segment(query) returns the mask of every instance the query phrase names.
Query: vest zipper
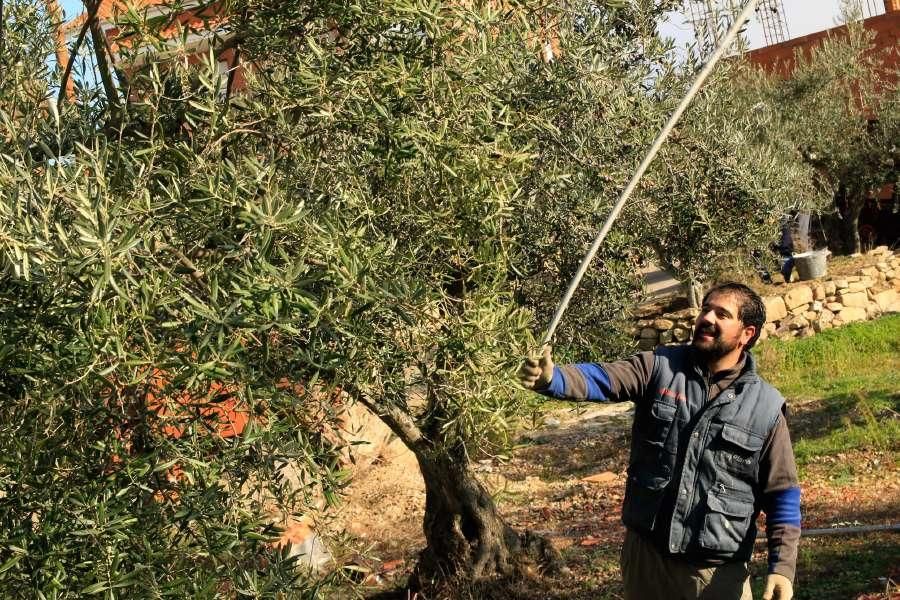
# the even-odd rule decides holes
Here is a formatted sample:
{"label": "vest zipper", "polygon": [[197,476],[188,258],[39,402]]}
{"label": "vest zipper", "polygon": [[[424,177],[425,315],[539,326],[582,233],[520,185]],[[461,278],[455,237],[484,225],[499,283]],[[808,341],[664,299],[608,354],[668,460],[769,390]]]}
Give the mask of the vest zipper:
{"label": "vest zipper", "polygon": [[[705,415],[703,415],[707,408],[707,404],[709,400],[709,383],[707,378],[701,372],[701,378],[703,382],[704,396],[700,408],[701,417],[688,433],[688,446],[678,472],[678,478],[677,483],[679,488],[681,487],[685,464],[688,460],[691,449],[691,441],[694,433],[697,429],[705,420]],[[686,527],[683,527],[677,546],[671,541],[673,526],[679,506],[680,490],[676,490],[675,499],[675,506],[672,511],[669,526],[669,546],[671,552],[681,551],[684,540]],[[696,482],[692,480],[687,501],[687,507],[692,506],[696,490]],[[698,443],[700,443],[701,438],[697,437]],[[696,479],[697,474],[695,469],[695,478]]]}

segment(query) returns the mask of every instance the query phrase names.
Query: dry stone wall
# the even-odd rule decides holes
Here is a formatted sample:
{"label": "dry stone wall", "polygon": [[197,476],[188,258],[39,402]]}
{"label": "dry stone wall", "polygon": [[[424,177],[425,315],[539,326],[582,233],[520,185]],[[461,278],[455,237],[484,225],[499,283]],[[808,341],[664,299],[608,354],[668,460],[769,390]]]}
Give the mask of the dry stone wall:
{"label": "dry stone wall", "polygon": [[[876,261],[874,265],[862,267],[856,275],[821,279],[795,284],[782,293],[762,297],[766,307],[767,321],[760,335],[761,340],[771,337],[786,339],[811,336],[822,331],[848,323],[872,319],[888,313],[900,313],[900,257],[886,247],[878,247],[868,253],[868,257]],[[637,321],[634,331],[640,350],[650,350],[660,345],[685,342],[690,339],[694,320],[699,313],[698,309],[685,309],[678,312],[647,316]]]}

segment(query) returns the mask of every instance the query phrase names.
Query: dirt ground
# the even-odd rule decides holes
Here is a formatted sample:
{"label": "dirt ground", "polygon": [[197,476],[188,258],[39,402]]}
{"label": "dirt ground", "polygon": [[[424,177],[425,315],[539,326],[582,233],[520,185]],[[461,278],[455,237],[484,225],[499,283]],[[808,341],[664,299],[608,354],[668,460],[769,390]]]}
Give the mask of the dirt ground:
{"label": "dirt ground", "polygon": [[[512,527],[544,534],[561,551],[570,573],[556,578],[541,577],[510,591],[507,597],[525,600],[621,598],[617,554],[624,534],[620,513],[628,455],[632,404],[583,405],[581,409],[558,408],[544,414],[544,428],[520,432],[516,447],[508,458],[485,458],[475,464],[477,473],[493,493],[502,513]],[[402,585],[424,543],[421,527],[424,510],[424,488],[414,456],[395,447],[389,454],[355,477],[346,490],[346,500],[327,529],[349,538],[348,559],[359,567],[369,596]],[[900,459],[891,453],[855,452],[818,457],[807,467],[803,487],[803,525],[805,529],[900,522]],[[851,538],[803,538],[798,566],[798,598],[811,597],[802,592],[805,582],[830,577],[840,578],[843,552],[854,552],[874,564],[880,575],[870,582],[865,568],[856,576],[866,592],[845,595],[846,585],[827,598],[865,600],[900,598],[900,533],[885,533]],[[816,406],[792,403],[792,430],[801,435],[818,429]],[[851,274],[878,259],[869,256],[841,257],[829,261],[829,276]],[[765,567],[764,545],[759,545],[753,568],[756,597]],[[853,464],[852,478],[834,478],[835,463]],[[762,293],[784,293],[785,283],[765,287]],[[667,302],[663,299],[647,309],[662,310]],[[892,567],[882,573],[885,556]]]}
{"label": "dirt ground", "polygon": [[356,476],[345,490],[346,500],[341,506],[330,526],[332,530],[345,532],[357,539],[362,547],[371,547],[377,556],[387,561],[401,557],[403,552],[420,547],[425,543],[421,528],[424,513],[425,495],[424,486],[414,455],[407,450],[395,453],[384,460],[378,460],[360,475]]}

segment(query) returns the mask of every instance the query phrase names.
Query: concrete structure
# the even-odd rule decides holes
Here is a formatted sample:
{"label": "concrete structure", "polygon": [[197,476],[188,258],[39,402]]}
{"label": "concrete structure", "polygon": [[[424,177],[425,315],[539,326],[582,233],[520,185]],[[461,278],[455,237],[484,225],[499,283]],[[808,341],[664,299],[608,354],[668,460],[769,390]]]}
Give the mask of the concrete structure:
{"label": "concrete structure", "polygon": [[[684,12],[693,29],[696,42],[694,51],[698,58],[705,59],[711,55],[719,45],[726,32],[731,26],[744,5],[743,0],[684,0]],[[756,8],[756,18],[761,26],[766,43],[770,45],[784,41],[789,37],[787,24],[784,19],[783,0],[760,0]],[[749,45],[745,28],[740,33],[738,39],[729,51],[732,55],[742,53]]]}

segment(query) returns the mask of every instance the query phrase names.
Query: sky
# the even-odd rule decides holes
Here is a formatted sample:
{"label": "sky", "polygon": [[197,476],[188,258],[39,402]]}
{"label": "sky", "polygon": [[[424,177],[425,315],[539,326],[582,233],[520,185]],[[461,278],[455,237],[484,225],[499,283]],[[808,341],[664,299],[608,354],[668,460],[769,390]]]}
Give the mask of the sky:
{"label": "sky", "polygon": [[60,0],[59,3],[65,14],[65,19],[68,20],[83,11],[83,6],[82,0]]}

